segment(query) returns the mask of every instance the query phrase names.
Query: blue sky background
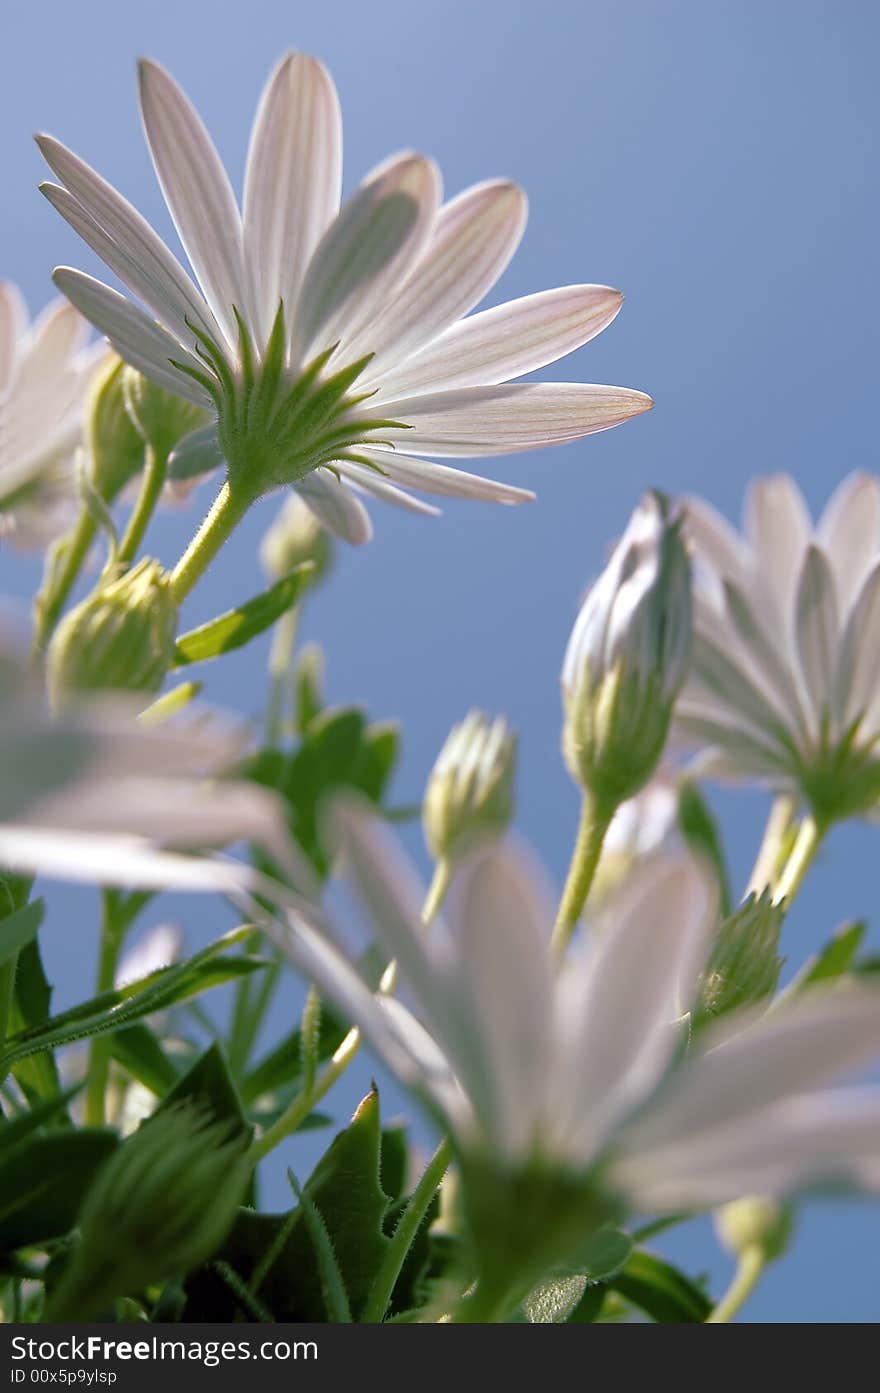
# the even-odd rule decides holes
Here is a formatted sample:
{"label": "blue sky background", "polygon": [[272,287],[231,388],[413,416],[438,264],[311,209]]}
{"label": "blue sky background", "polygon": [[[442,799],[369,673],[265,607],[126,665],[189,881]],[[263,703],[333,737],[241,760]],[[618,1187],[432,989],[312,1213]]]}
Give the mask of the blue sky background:
{"label": "blue sky background", "polygon": [[[53,264],[98,265],[35,190],[44,173],[30,135],[44,128],[70,144],[134,201],[164,234],[172,231],[140,136],[133,63],[144,52],[167,64],[199,107],[238,186],[257,94],[273,61],[291,45],[322,56],[333,72],[344,108],[346,188],[388,152],[410,145],[438,158],[450,193],[489,175],[514,176],[529,192],[532,213],[522,248],[494,295],[497,300],[572,281],[610,282],[628,296],[620,317],[605,334],[554,369],[557,377],[637,386],[656,397],[654,413],[579,445],[494,463],[488,473],[537,489],[538,503],[514,510],[459,503],[433,522],[373,506],[376,540],[345,557],[308,613],[305,629],[327,648],[330,696],[405,722],[405,756],[396,791],[403,802],[418,798],[426,772],[450,724],[474,704],[506,712],[522,733],[519,826],[561,881],[578,804],[559,757],[558,668],[578,598],[646,485],[701,492],[735,517],[747,479],[756,472],[791,469],[815,508],[850,468],[874,469],[878,301],[876,141],[880,96],[876,81],[880,11],[870,0],[746,0],[708,5],[698,0],[481,0],[415,5],[396,0],[311,6],[253,0],[238,9],[203,0],[140,7],[86,0],[76,5],[5,0],[0,17],[1,276],[17,280],[35,310],[48,298]],[[746,1312],[755,1321],[872,1321],[878,1318],[879,1211],[865,1204],[817,1203],[807,1207],[789,1256],[769,1273]],[[786,951],[797,962],[847,916],[868,913],[876,946],[877,830],[857,825],[836,832],[786,928]],[[45,947],[64,1002],[85,990],[94,931],[91,892],[54,891]],[[191,601],[188,618],[206,618],[258,589],[257,543],[276,506],[272,499],[256,508]],[[211,700],[257,716],[264,688],[264,643],[207,673]],[[717,797],[737,875],[745,878],[764,814],[763,799],[740,792]],[[730,1269],[703,1223],[669,1238],[664,1250],[721,1283]],[[204,488],[189,511],[162,517],[151,536],[151,549],[171,564],[211,500]],[[195,943],[227,924],[223,907],[192,901],[170,905]],[[0,590],[26,598],[39,576],[35,561],[0,554]],[[295,1141],[272,1158],[269,1193],[281,1200],[283,1167],[307,1170],[314,1149]],[[366,1066],[340,1095],[351,1102],[369,1077]]]}

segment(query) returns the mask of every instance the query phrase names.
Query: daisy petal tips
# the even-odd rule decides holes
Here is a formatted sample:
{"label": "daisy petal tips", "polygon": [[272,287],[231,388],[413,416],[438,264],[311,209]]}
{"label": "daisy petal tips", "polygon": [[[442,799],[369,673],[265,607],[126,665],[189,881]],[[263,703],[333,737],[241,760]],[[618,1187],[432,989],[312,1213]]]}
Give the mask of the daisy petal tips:
{"label": "daisy petal tips", "polygon": [[185,268],[130,203],[81,159],[48,135],[37,140],[57,182],[42,186],[45,196],[124,285],[134,300],[69,267],[56,270],[57,285],[131,365],[214,415],[216,452],[227,464],[230,488],[247,504],[274,487],[292,484],[329,529],[355,544],[371,535],[357,493],[404,505],[406,490],[513,504],[532,495],[433,461],[520,452],[568,442],[622,423],[652,406],[648,396],[626,388],[510,381],[544,367],[588,342],[616,317],[623,297],[605,285],[575,285],[542,292],[471,314],[503,273],[521,238],[526,218],[525,196],[507,180],[484,181],[444,203],[439,172],[432,161],[411,151],[392,157],[370,173],[344,205],[340,205],[342,132],[338,98],[330,75],[316,59],[292,52],[277,64],[260,99],[249,143],[242,208],[202,120],[171,76],[153,61],[140,66],[140,100],[145,134],[157,177],[191,271]]}

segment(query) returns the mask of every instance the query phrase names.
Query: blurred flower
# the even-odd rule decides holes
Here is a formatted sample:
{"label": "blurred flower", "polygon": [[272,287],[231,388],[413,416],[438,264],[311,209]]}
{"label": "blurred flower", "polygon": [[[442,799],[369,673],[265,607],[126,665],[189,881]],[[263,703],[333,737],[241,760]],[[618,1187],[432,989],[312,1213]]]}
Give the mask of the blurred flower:
{"label": "blurred flower", "polygon": [[601,577],[589,591],[572,632],[563,663],[562,681],[565,718],[562,747],[573,779],[613,808],[634,795],[652,775],[665,745],[675,697],[685,677],[691,642],[691,570],[681,537],[681,515],[670,511],[662,496],[649,492],[640,503]]}
{"label": "blurred flower", "polygon": [[206,461],[223,453],[231,486],[250,500],[279,485],[293,484],[328,529],[356,543],[371,533],[358,491],[425,512],[405,489],[515,503],[532,495],[420,458],[495,455],[575,440],[628,419],[652,405],[645,394],[617,387],[536,383],[504,385],[573,351],[605,328],[617,314],[622,296],[605,286],[577,285],[529,296],[465,318],[499,279],[520,240],[527,214],[524,194],[505,180],[480,183],[441,205],[440,175],[432,161],[411,153],[394,156],[374,170],[340,210],[341,120],[333,81],[317,60],[291,53],[276,66],[261,97],[250,141],[241,214],[224,168],[197,113],[166,71],[150,61],[141,63],[141,108],[152,162],[198,286],[135,209],[73,153],[46,135],[39,146],[60,183],[42,186],[51,202],[148,311],[90,277],[65,267],[55,271],[56,283],[137,370],[218,417],[214,445],[202,435]]}
{"label": "blurred flower", "polygon": [[125,953],[118,966],[115,976],[115,987],[126,986],[178,961],[182,953],[183,936],[179,926],[164,923],[155,926],[133,947]]}
{"label": "blurred flower", "polygon": [[286,497],[273,522],[264,534],[260,548],[260,560],[268,576],[275,581],[305,562],[311,562],[315,569],[310,584],[314,584],[324,576],[332,563],[333,545],[331,538],[300,496],[294,493]]}
{"label": "blurred flower", "polygon": [[16,545],[42,547],[68,525],[75,499],[72,469],[73,454],[82,437],[84,399],[103,347],[86,348],[87,324],[70,305],[56,299],[34,323],[29,323],[26,307],[15,285],[0,282],[0,537],[9,537]]}
{"label": "blurred flower", "polygon": [[684,1058],[683,1015],[695,995],[709,945],[713,898],[703,873],[689,859],[647,861],[606,908],[581,958],[570,956],[557,974],[547,953],[551,916],[520,856],[496,847],[468,863],[457,884],[457,908],[448,927],[438,922],[427,936],[420,919],[420,889],[386,830],[357,806],[336,810],[347,866],[384,951],[397,960],[401,990],[413,1005],[375,997],[343,950],[333,921],[322,911],[295,909],[279,938],[292,961],[360,1025],[386,1062],[450,1129],[465,1164],[488,1165],[498,1180],[536,1167],[568,1177],[590,1177],[640,1210],[707,1208],[751,1193],[781,1194],[804,1185],[828,1181],[874,1184],[880,1175],[880,1089],[828,1089],[825,1085],[880,1053],[880,992],[864,984],[808,993],[769,1013],[739,1012],[701,1033]]}
{"label": "blurred flower", "polygon": [[621,885],[636,863],[645,858],[660,854],[680,854],[683,845],[678,822],[679,781],[673,769],[662,766],[635,796],[620,805],[610,823],[603,842],[601,856],[590,891],[591,904],[595,904]]}
{"label": "blurred flower", "polygon": [[29,680],[8,661],[0,697],[0,866],[20,872],[112,885],[234,892],[253,881],[248,867],[232,860],[178,854],[164,848],[221,847],[245,838],[266,846],[274,858],[289,867],[295,883],[308,887],[310,879],[283,829],[283,814],[272,795],[250,783],[216,779],[242,752],[241,734],[215,720],[195,719],[153,726],[138,722],[130,705],[108,700],[65,711],[60,720],[51,720]]}
{"label": "blurred flower", "polygon": [[735,911],[723,919],[715,936],[702,981],[696,1013],[697,1020],[707,1020],[732,1010],[770,998],[776,990],[784,961],[778,953],[784,911],[782,905],[773,902],[768,889],[759,895],[752,892]]}
{"label": "blurred flower", "polygon": [[480,711],[472,711],[461,723],[453,727],[431,771],[425,795],[423,817],[426,842],[433,858],[438,861],[456,858],[479,842],[503,836],[513,816],[516,739],[502,716],[491,720]]}
{"label": "blurred flower", "polygon": [[746,503],[742,538],[707,504],[697,499],[687,501],[687,531],[693,547],[697,580],[696,631],[692,672],[677,709],[677,734],[705,753],[707,769],[724,777],[759,780],[775,789],[804,797],[820,823],[872,810],[880,794],[880,761],[876,748],[880,730],[880,486],[872,476],[853,474],[842,482],[814,527],[796,483],[783,474],[753,482]]}

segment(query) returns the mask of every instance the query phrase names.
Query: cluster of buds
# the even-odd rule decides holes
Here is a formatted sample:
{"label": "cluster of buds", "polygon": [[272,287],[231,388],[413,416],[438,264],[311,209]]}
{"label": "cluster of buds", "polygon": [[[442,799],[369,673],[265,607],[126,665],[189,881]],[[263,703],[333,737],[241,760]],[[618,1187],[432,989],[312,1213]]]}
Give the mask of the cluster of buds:
{"label": "cluster of buds", "polygon": [[436,862],[453,861],[481,841],[492,840],[504,834],[513,815],[516,738],[502,717],[491,720],[480,711],[472,711],[461,723],[452,729],[436,761],[428,780],[423,809],[424,832],[428,847]]}
{"label": "cluster of buds", "polygon": [[562,749],[572,778],[611,810],[636,793],[654,773],[667,738],[674,702],[686,675],[692,632],[691,574],[688,556],[681,535],[682,519],[658,493],[649,493],[641,502],[602,576],[589,592],[574,627],[565,656],[562,677],[565,717]]}

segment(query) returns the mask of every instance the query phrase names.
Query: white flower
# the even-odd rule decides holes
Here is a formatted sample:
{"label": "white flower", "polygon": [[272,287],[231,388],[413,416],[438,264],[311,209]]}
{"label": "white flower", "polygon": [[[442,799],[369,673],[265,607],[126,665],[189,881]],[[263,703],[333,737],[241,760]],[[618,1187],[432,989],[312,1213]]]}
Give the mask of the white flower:
{"label": "white flower", "polygon": [[[618,424],[652,405],[642,393],[616,387],[536,383],[503,385],[568,353],[604,329],[620,309],[621,295],[601,285],[570,286],[526,297],[465,318],[504,272],[523,231],[526,209],[523,192],[504,180],[475,185],[444,204],[434,162],[412,152],[394,156],[374,170],[340,210],[341,122],[335,87],[325,69],[313,58],[292,52],[273,71],[257,109],[248,155],[242,213],[220,159],[198,115],[168,73],[152,62],[141,63],[141,111],[156,173],[198,286],[134,208],[80,159],[49,136],[39,137],[40,148],[61,184],[42,186],[49,199],[146,309],[88,276],[62,267],[55,282],[130,363],[165,387],[215,411],[231,485],[254,497],[279,484],[292,483],[328,528],[353,541],[365,541],[370,525],[354,490],[424,510],[404,489],[514,503],[533,495],[422,458],[499,455],[569,441]],[[203,432],[200,445],[177,465],[197,473],[218,446]]]}
{"label": "white flower", "polygon": [[221,786],[210,780],[240,754],[241,738],[219,723],[144,725],[135,720],[130,708],[114,702],[65,712],[61,720],[50,720],[29,682],[17,676],[6,652],[0,690],[0,867],[30,874],[113,885],[235,892],[254,883],[248,867],[230,860],[179,854],[164,848],[221,847],[244,838],[261,843],[290,868],[297,884],[309,885],[309,879],[282,829],[283,815],[273,796],[251,784],[225,780]]}
{"label": "white flower", "polygon": [[647,493],[635,511],[603,574],[589,591],[574,626],[564,658],[562,680],[565,720],[563,748],[571,776],[613,808],[636,793],[653,772],[665,745],[674,699],[685,676],[691,643],[691,570],[681,536],[681,514],[671,513],[664,498],[655,493]]}
{"label": "white flower", "polygon": [[797,484],[785,474],[754,482],[746,500],[744,536],[739,536],[707,503],[689,499],[687,530],[694,549],[697,584],[696,631],[691,674],[677,706],[677,735],[707,753],[706,767],[725,777],[759,780],[776,789],[803,796],[821,821],[871,809],[880,793],[880,759],[876,750],[880,729],[880,486],[872,476],[853,474],[842,482],[814,527]]}
{"label": "white flower", "polygon": [[880,1089],[829,1089],[825,1085],[880,1052],[880,993],[866,986],[818,992],[764,1014],[738,1013],[700,1035],[682,1064],[683,1014],[696,990],[708,947],[713,895],[690,860],[645,862],[595,926],[585,953],[555,974],[548,951],[551,915],[521,857],[497,847],[471,862],[459,880],[457,914],[427,931],[420,920],[420,890],[387,833],[358,808],[337,812],[349,869],[381,946],[397,962],[401,987],[411,1006],[373,996],[339,944],[339,934],[325,913],[299,908],[278,937],[292,961],[358,1023],[391,1068],[427,1101],[465,1156],[486,1158],[502,1172],[537,1164],[586,1176],[594,1170],[633,1207],[655,1211],[711,1206],[754,1192],[773,1194],[827,1180],[872,1184],[880,1177]]}
{"label": "white flower", "polygon": [[101,349],[86,347],[88,326],[73,307],[58,298],[31,324],[23,300],[15,285],[0,282],[0,537],[8,536],[16,545],[42,547],[69,523],[74,497],[71,460],[81,437],[84,399]]}

